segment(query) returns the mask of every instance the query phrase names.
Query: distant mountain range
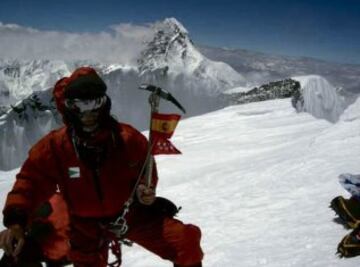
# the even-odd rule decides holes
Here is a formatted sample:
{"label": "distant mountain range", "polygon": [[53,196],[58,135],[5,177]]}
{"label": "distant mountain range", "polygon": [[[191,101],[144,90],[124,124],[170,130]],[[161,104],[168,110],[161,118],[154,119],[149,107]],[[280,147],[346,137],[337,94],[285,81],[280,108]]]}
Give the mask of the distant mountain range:
{"label": "distant mountain range", "polygon": [[318,75],[322,76],[335,86],[344,88],[347,92],[360,93],[360,65],[342,64],[329,62],[312,58],[304,57],[293,57],[268,54],[241,49],[231,49],[210,47],[202,45],[198,47],[199,51],[204,55],[210,59],[227,63],[238,72],[242,74],[248,81],[258,86],[262,84],[295,76],[308,75]]}

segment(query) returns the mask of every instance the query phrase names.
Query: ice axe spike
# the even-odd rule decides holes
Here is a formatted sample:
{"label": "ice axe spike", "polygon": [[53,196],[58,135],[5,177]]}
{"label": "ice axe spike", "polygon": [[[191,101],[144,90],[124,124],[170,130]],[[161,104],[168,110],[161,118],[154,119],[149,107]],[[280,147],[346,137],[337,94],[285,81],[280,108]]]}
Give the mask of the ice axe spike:
{"label": "ice axe spike", "polygon": [[149,91],[163,99],[167,100],[171,102],[176,106],[184,113],[186,113],[186,111],[182,105],[167,91],[153,85],[146,84],[142,84],[139,88],[139,89]]}

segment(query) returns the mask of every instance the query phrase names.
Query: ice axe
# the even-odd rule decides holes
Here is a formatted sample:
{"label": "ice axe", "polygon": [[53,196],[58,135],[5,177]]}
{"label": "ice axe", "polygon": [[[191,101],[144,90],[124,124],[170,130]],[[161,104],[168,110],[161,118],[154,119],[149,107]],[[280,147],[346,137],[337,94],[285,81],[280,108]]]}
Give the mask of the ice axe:
{"label": "ice axe", "polygon": [[158,112],[160,102],[160,98],[168,101],[172,103],[177,107],[184,113],[186,113],[186,112],[182,105],[167,91],[159,87],[153,86],[155,85],[146,84],[142,84],[139,88],[139,89],[144,90],[151,92],[150,96],[149,97],[149,101],[151,108],[150,120],[149,137],[148,153],[149,157],[147,161],[146,172],[146,183],[149,188],[151,185],[152,176],[154,159],[151,155],[151,151],[153,146],[152,133],[152,114]]}

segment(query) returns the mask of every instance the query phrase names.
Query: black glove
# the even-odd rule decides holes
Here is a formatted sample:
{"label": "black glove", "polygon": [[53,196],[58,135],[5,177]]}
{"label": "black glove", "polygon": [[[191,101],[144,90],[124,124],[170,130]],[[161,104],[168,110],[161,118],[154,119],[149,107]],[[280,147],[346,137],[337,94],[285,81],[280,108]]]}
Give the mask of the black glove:
{"label": "black glove", "polygon": [[176,216],[177,214],[181,209],[181,207],[177,207],[173,202],[165,198],[161,197],[156,197],[156,199],[152,205],[148,208],[152,210],[152,212],[160,214],[165,216],[172,217]]}

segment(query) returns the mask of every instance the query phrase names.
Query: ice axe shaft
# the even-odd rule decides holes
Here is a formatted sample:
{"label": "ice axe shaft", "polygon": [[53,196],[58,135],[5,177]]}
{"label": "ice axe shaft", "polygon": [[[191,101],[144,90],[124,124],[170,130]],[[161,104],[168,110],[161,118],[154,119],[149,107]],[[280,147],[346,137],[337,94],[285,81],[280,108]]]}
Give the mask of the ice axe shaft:
{"label": "ice axe shaft", "polygon": [[151,151],[153,147],[152,126],[152,114],[158,112],[159,105],[160,101],[160,96],[156,94],[152,93],[149,97],[149,101],[151,108],[150,120],[149,131],[149,135],[148,152],[150,156],[148,162],[147,161],[146,176],[146,183],[147,187],[151,187],[152,181],[153,166],[154,162],[154,158],[151,153]]}
{"label": "ice axe shaft", "polygon": [[[179,109],[185,113],[186,113],[185,109],[182,106],[169,92],[156,86],[152,85],[143,84],[138,88],[142,90],[150,91],[151,93],[149,97],[149,101],[151,108],[150,120],[149,135],[148,153],[151,155],[151,150],[152,150],[154,143],[153,145],[152,128],[152,115],[153,113],[157,113],[159,109],[160,99],[164,99],[169,101],[179,108]],[[152,177],[154,160],[153,156],[150,156],[150,157],[147,163],[146,170],[146,183],[147,187],[151,187],[152,183]]]}

